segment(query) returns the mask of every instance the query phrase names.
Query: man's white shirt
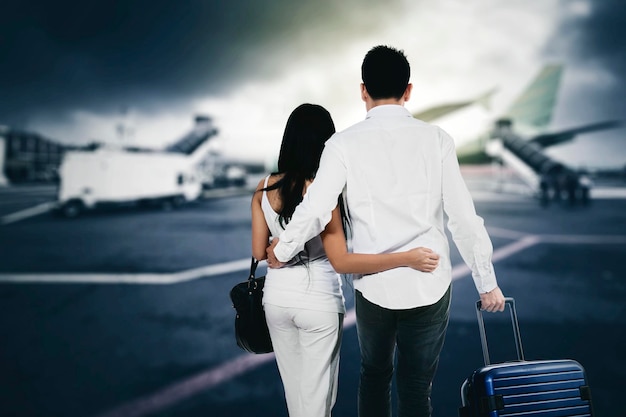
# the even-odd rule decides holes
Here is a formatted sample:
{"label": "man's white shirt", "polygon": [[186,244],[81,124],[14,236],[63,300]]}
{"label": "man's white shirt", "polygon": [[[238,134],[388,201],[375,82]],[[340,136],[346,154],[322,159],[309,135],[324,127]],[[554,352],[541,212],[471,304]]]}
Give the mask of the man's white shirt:
{"label": "man's white shirt", "polygon": [[331,212],[336,206],[338,197],[343,191],[351,221],[352,249],[354,253],[372,254],[398,252],[421,246],[430,248],[441,256],[439,266],[432,273],[425,273],[406,267],[355,277],[353,286],[368,300],[380,306],[391,309],[404,309],[433,304],[441,298],[451,283],[451,268],[448,241],[444,228],[444,210],[448,220],[448,228],[464,261],[471,269],[474,282],[479,293],[487,292],[498,286],[491,259],[493,248],[482,219],[476,213],[474,205],[460,172],[453,139],[440,128],[415,119],[402,105],[382,105],[370,109],[365,120],[337,133],[327,141],[316,177],[291,219],[274,250],[277,259],[285,263],[303,249],[305,242],[322,232],[331,217]]}

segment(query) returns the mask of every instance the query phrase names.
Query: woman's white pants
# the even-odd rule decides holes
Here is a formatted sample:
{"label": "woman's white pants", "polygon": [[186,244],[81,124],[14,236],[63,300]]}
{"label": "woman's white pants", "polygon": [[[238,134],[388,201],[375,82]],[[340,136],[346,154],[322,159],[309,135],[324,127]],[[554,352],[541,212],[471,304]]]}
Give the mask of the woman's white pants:
{"label": "woman's white pants", "polygon": [[329,417],[336,398],[338,374],[339,356],[343,327],[343,314],[277,306],[265,303],[264,308],[278,367],[284,387],[286,401],[290,417]]}

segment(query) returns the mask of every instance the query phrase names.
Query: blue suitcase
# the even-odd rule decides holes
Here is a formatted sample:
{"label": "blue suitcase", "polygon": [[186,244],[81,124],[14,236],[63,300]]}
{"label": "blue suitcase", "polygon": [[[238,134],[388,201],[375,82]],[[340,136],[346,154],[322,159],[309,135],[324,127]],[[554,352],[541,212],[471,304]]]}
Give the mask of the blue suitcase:
{"label": "blue suitcase", "polygon": [[463,383],[461,389],[461,405],[459,412],[459,417],[593,417],[590,391],[584,369],[579,363],[573,360],[548,360],[526,361],[524,357],[514,298],[505,298],[510,311],[518,357],[518,361],[490,364],[485,328],[479,300],[476,306],[485,366],[474,371]]}

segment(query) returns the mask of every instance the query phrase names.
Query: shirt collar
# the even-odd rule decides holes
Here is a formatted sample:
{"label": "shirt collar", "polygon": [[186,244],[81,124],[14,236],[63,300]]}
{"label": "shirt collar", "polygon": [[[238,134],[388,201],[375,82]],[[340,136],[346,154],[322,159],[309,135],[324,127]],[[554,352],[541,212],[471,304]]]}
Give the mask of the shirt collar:
{"label": "shirt collar", "polygon": [[369,110],[366,115],[366,118],[381,117],[399,117],[397,116],[413,117],[410,113],[404,106],[393,104],[387,104],[383,105],[376,106]]}

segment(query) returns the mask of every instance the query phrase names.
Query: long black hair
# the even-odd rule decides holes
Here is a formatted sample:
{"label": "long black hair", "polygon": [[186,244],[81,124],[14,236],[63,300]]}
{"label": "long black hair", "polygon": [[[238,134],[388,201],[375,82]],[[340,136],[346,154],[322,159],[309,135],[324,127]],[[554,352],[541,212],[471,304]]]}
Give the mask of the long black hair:
{"label": "long black hair", "polygon": [[277,189],[281,198],[282,206],[278,214],[280,223],[283,227],[291,218],[297,206],[303,199],[303,191],[307,181],[313,180],[319,166],[320,157],[326,141],[335,133],[335,126],[329,112],[321,106],[313,104],[302,104],[293,111],[288,119],[283,136],[278,162],[278,171],[272,174],[283,174],[282,178],[273,184],[264,189],[264,191]]}

